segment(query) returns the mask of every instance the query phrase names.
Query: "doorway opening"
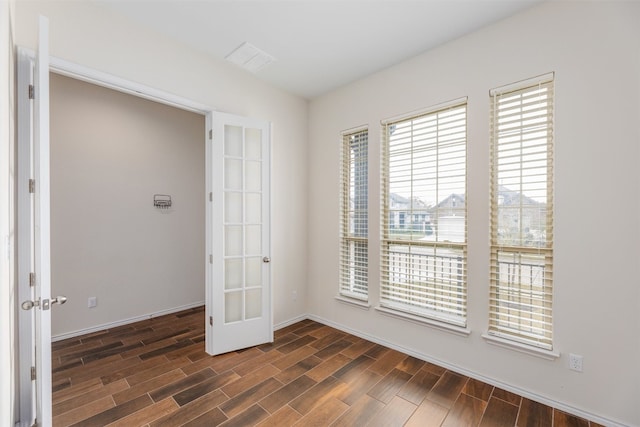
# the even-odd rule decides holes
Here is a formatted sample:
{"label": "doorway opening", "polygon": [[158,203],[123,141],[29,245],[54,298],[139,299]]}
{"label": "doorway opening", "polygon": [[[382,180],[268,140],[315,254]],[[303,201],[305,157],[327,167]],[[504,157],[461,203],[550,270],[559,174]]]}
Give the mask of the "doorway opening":
{"label": "doorway opening", "polygon": [[[68,301],[64,308],[52,310],[52,337],[54,341],[113,327],[135,320],[205,304],[205,214],[206,210],[205,175],[205,116],[58,74],[50,73],[51,266],[53,295],[66,295]],[[158,206],[157,200],[172,202]]]}

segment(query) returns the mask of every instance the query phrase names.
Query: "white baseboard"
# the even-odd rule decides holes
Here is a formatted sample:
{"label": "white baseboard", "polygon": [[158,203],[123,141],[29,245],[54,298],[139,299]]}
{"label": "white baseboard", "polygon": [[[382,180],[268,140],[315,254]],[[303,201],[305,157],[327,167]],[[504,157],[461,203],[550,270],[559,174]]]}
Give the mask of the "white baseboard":
{"label": "white baseboard", "polygon": [[280,323],[276,324],[274,324],[274,331],[278,330],[293,324],[310,318],[308,315],[304,314]]}
{"label": "white baseboard", "polygon": [[64,333],[52,336],[52,342],[59,341],[83,335],[117,327],[144,320],[178,312],[189,309],[205,305],[205,301],[200,301],[198,302],[192,303],[155,312],[133,317],[126,319],[107,323],[88,328],[78,330]]}
{"label": "white baseboard", "polygon": [[323,318],[318,316],[309,314],[305,316],[299,316],[297,320],[285,323],[290,324],[303,319],[307,318],[342,331],[393,349],[417,358],[437,365],[452,371],[475,379],[546,405],[557,409],[598,423],[608,427],[630,427],[630,426],[613,421],[585,411],[528,391],[476,373],[452,364],[415,351],[385,340],[378,337],[361,332],[344,325]]}

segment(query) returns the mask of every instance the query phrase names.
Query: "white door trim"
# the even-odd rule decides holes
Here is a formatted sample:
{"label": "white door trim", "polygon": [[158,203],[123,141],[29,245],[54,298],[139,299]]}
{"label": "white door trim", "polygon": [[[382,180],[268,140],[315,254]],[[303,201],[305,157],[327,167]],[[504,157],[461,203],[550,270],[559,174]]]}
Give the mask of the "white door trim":
{"label": "white door trim", "polygon": [[[87,67],[76,63],[52,56],[50,59],[50,70],[55,73],[100,86],[136,96],[145,99],[171,106],[184,110],[204,115],[215,112],[213,108],[204,104],[145,85],[110,74]],[[29,58],[35,58],[35,52],[31,49],[19,47]]]}

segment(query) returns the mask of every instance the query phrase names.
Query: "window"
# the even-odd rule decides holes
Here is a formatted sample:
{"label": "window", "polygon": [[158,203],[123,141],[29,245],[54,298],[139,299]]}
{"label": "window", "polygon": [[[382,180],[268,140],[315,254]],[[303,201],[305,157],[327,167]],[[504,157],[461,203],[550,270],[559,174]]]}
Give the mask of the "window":
{"label": "window", "polygon": [[343,134],[341,156],[340,225],[340,294],[344,296],[364,300],[368,299],[368,132],[366,129]]}
{"label": "window", "polygon": [[553,74],[520,85],[491,90],[491,235],[489,335],[552,351],[553,216]]}
{"label": "window", "polygon": [[466,328],[466,260],[467,254],[466,207],[466,99],[437,107],[419,115],[383,122],[382,182],[381,291],[381,307]]}

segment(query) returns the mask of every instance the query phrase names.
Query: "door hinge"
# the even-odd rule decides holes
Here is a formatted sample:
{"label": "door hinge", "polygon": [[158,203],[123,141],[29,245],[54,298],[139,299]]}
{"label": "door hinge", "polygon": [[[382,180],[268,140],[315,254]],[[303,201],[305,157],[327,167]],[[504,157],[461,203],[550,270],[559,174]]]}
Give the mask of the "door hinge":
{"label": "door hinge", "polygon": [[210,254],[209,257],[209,261],[211,265],[213,262],[213,255]]}
{"label": "door hinge", "polygon": [[35,273],[29,273],[29,283],[30,287],[34,287],[35,286],[36,278]]}
{"label": "door hinge", "polygon": [[212,128],[211,130],[210,128],[209,133],[209,139],[212,140],[213,138]]}
{"label": "door hinge", "polygon": [[31,85],[31,83],[28,87],[28,98],[31,99],[35,99],[35,90],[34,85]]}
{"label": "door hinge", "polygon": [[209,322],[210,326],[213,326],[213,318],[211,315],[209,318]]}
{"label": "door hinge", "polygon": [[32,366],[30,369],[31,380],[33,381],[36,380],[36,370],[35,366]]}
{"label": "door hinge", "polygon": [[213,201],[212,192],[210,192],[209,195],[209,201],[211,202]]}
{"label": "door hinge", "polygon": [[29,179],[29,193],[35,193],[35,180],[33,179]]}

